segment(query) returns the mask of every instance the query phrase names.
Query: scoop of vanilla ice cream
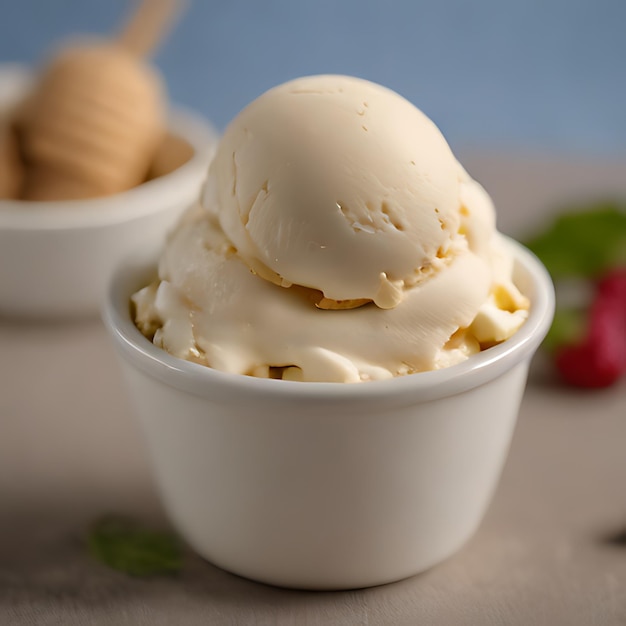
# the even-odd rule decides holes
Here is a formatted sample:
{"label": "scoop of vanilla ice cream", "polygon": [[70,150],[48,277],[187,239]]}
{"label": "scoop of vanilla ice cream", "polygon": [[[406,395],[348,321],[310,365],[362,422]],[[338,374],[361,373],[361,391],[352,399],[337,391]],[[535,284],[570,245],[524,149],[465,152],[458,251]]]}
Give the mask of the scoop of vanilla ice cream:
{"label": "scoop of vanilla ice cream", "polygon": [[394,92],[364,80],[341,76],[317,76],[295,80],[268,91],[240,113],[227,128],[211,166],[201,201],[186,214],[170,237],[159,263],[159,280],[135,294],[136,324],[156,344],[177,356],[232,373],[310,381],[354,382],[385,378],[449,366],[512,335],[525,320],[529,303],[512,282],[513,262],[495,226],[495,210],[487,193],[458,163],[438,129],[419,110]]}
{"label": "scoop of vanilla ice cream", "polygon": [[209,173],[204,204],[213,213],[240,256],[254,271],[284,287],[293,284],[316,289],[332,300],[367,299],[386,309],[395,306],[403,299],[404,290],[417,282],[446,254],[459,225],[459,187],[457,162],[439,130],[424,114],[395,92],[370,82],[352,77],[323,75],[297,79],[270,90],[246,107],[227,129]]}

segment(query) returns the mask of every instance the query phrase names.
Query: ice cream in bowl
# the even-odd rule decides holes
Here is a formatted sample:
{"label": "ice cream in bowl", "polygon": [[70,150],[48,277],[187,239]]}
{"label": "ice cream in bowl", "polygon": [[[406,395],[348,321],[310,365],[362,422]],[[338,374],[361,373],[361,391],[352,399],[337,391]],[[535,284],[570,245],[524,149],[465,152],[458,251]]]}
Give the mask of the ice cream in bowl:
{"label": "ice cream in bowl", "polygon": [[529,251],[496,231],[495,210],[486,191],[460,166],[439,130],[422,112],[395,92],[362,79],[325,74],[297,79],[268,90],[237,115],[223,134],[198,201],[182,216],[153,265],[128,262],[114,278],[102,315],[116,347],[138,417],[142,423],[164,505],[179,532],[199,554],[224,569],[268,584],[311,589],[357,588],[391,582],[421,572],[456,552],[477,529],[497,484],[513,432],[531,358],[548,330],[553,314],[553,290],[547,271]]}

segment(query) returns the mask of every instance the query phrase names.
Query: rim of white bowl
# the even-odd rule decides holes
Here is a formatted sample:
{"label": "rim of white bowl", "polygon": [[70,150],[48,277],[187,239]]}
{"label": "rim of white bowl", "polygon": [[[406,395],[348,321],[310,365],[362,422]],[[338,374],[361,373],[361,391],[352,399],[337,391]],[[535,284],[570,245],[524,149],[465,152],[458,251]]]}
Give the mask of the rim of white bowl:
{"label": "rim of white bowl", "polygon": [[533,294],[529,317],[521,328],[508,340],[471,357],[465,361],[447,368],[388,379],[349,384],[325,382],[299,382],[257,378],[224,372],[174,357],[152,343],[137,328],[130,316],[130,295],[155,276],[154,266],[150,268],[127,267],[114,275],[102,312],[102,318],[122,358],[146,374],[168,385],[192,394],[218,401],[227,397],[229,402],[249,405],[251,400],[275,401],[299,399],[339,403],[348,402],[356,407],[383,402],[387,406],[399,406],[429,401],[457,394],[485,383],[532,356],[546,335],[553,318],[555,301],[552,281],[546,269],[533,253],[514,240],[504,236],[505,244],[512,250],[516,263],[528,274]]}
{"label": "rim of white bowl", "polygon": [[[117,194],[89,199],[32,202],[17,200],[0,200],[0,230],[32,231],[81,229],[134,220],[145,215],[169,210],[173,204],[180,204],[181,199],[192,204],[198,193],[197,180],[207,172],[209,163],[217,145],[219,135],[210,122],[191,110],[178,106],[172,106],[168,118],[168,131],[188,142],[193,150],[193,154],[188,161],[169,173]],[[160,207],[155,210],[155,203]]]}

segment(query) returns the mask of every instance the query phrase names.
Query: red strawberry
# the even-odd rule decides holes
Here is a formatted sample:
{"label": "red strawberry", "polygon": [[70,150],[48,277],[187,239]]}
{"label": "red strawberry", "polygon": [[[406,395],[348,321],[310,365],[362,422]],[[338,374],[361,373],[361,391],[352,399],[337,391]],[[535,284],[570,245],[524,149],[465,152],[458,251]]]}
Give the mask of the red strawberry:
{"label": "red strawberry", "polygon": [[615,359],[615,353],[611,354],[603,353],[596,343],[587,343],[563,347],[557,351],[555,359],[556,366],[564,381],[572,385],[590,388],[598,388],[610,386],[620,378],[624,371],[619,359]]}
{"label": "red strawberry", "polygon": [[626,268],[618,268],[605,275],[598,283],[596,295],[589,314],[589,324],[586,335],[580,343],[564,346],[557,351],[555,358],[557,368],[564,380],[570,384],[583,387],[595,388],[606,387],[616,382],[626,371]]}
{"label": "red strawberry", "polygon": [[598,282],[598,295],[601,297],[614,298],[616,302],[621,301],[623,315],[626,315],[626,266],[613,269],[606,273]]}

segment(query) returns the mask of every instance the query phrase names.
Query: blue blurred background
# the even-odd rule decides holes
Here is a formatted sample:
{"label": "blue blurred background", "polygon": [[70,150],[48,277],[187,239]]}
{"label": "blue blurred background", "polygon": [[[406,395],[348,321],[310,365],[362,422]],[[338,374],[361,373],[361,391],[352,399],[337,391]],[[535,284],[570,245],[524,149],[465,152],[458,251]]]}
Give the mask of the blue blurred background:
{"label": "blue blurred background", "polygon": [[[358,75],[386,85],[403,94],[436,121],[454,148],[502,149],[531,152],[617,157],[626,157],[626,2],[622,0],[528,0],[517,2],[502,0],[394,0],[318,0],[312,3],[293,0],[189,0],[186,10],[154,58],[168,82],[171,99],[203,112],[221,129],[245,104],[269,87],[299,75],[330,72]],[[54,43],[70,33],[113,32],[132,8],[131,0],[0,0],[0,61],[39,62]]]}

